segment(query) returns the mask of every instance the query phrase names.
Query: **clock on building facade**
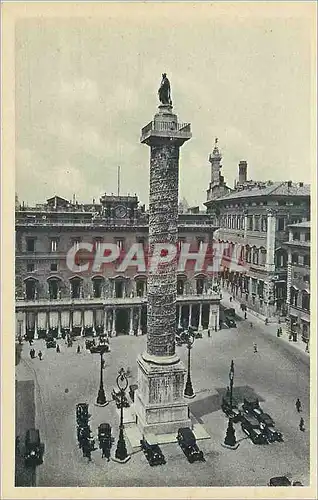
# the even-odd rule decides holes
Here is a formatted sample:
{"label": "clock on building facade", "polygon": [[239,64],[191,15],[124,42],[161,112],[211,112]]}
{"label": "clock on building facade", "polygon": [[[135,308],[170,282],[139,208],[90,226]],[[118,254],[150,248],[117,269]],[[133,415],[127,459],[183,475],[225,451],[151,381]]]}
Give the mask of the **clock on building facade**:
{"label": "clock on building facade", "polygon": [[126,207],[123,205],[117,205],[114,210],[115,216],[119,218],[123,218],[127,216],[127,207]]}

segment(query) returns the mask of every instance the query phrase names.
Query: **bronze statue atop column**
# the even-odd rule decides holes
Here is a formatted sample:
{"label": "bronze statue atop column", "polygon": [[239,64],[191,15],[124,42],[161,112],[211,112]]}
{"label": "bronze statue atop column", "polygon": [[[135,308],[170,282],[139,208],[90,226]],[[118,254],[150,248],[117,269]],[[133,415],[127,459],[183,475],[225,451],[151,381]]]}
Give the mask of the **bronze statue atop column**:
{"label": "bronze statue atop column", "polygon": [[158,91],[159,99],[162,104],[172,106],[171,93],[170,83],[165,72],[162,75],[162,79],[160,87]]}

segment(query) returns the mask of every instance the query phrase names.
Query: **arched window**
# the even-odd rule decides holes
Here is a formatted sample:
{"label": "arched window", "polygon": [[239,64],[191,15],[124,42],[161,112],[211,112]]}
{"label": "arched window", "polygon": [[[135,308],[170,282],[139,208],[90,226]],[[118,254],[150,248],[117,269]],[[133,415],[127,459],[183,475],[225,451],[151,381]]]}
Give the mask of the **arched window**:
{"label": "arched window", "polygon": [[82,292],[82,279],[78,277],[74,277],[70,279],[70,294],[72,299],[77,299],[81,298]]}
{"label": "arched window", "polygon": [[103,294],[104,280],[105,279],[101,276],[96,276],[92,278],[93,288],[93,297],[96,298],[101,298]]}
{"label": "arched window", "polygon": [[33,278],[27,278],[25,281],[25,292],[26,300],[35,300],[36,296],[37,284],[37,280],[36,280]]}
{"label": "arched window", "polygon": [[307,290],[303,290],[302,293],[302,309],[307,310],[305,311],[310,311],[310,295]]}
{"label": "arched window", "polygon": [[290,305],[296,307],[297,307],[298,299],[298,295],[299,291],[298,290],[295,286],[291,286],[290,289]]}
{"label": "arched window", "polygon": [[53,278],[48,278],[47,283],[48,281],[48,288],[49,296],[50,300],[56,300],[59,296],[59,294],[61,286],[61,280],[57,277],[51,277]]}

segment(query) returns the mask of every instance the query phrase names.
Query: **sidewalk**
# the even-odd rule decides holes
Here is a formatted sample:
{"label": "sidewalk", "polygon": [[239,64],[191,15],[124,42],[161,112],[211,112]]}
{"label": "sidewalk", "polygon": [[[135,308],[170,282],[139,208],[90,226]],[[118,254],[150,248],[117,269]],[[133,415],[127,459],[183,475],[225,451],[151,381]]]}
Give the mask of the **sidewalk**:
{"label": "sidewalk", "polygon": [[[299,340],[296,342],[290,341],[288,336],[286,332],[286,328],[285,323],[278,324],[278,322],[265,324],[264,320],[263,320],[256,316],[247,309],[247,317],[246,322],[251,323],[251,322],[255,325],[257,325],[264,334],[268,334],[276,338],[280,341],[295,349],[297,351],[303,353],[309,361],[310,353],[305,352],[306,345],[303,341]],[[231,302],[230,300],[231,294],[223,289],[221,290],[222,296],[221,305],[235,308],[236,315],[240,317],[244,320],[244,312],[240,308],[240,302],[233,298]],[[277,335],[277,329],[281,326],[283,333],[278,339]]]}

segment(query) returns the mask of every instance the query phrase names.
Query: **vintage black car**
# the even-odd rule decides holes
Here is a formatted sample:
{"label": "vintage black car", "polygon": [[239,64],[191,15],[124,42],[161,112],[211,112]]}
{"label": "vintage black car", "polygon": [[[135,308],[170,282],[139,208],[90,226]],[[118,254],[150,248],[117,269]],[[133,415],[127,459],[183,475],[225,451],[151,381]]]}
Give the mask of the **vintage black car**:
{"label": "vintage black car", "polygon": [[88,404],[86,403],[80,403],[76,405],[76,416],[77,422],[79,425],[83,423],[83,422],[87,423],[90,417],[90,415],[88,412]]}
{"label": "vintage black car", "polygon": [[109,423],[103,423],[99,425],[98,430],[98,439],[100,443],[108,442],[110,445],[112,441],[111,427]]}
{"label": "vintage black car", "polygon": [[40,440],[40,434],[38,429],[30,429],[26,431],[25,442],[25,451],[24,458],[26,467],[34,467],[43,463],[44,445]]}
{"label": "vintage black car", "polygon": [[108,352],[110,351],[110,348],[108,343],[100,343],[97,345],[92,345],[89,350],[90,350],[91,353],[95,353]]}
{"label": "vintage black car", "polygon": [[247,413],[252,413],[256,408],[260,413],[264,411],[260,408],[259,401],[258,399],[252,400],[250,400],[246,398],[244,398],[242,406],[243,411]]}
{"label": "vintage black car", "polygon": [[87,424],[77,425],[77,437],[80,449],[82,447],[85,440],[87,440],[91,439],[91,430],[89,425]]}
{"label": "vintage black car", "polygon": [[147,442],[145,438],[144,438],[140,441],[141,447],[150,465],[153,466],[165,464],[166,462],[165,458],[158,444],[154,444],[152,445]]}
{"label": "vintage black car", "polygon": [[266,438],[268,442],[274,442],[276,441],[281,442],[283,441],[283,437],[282,433],[272,426],[268,426],[262,423],[260,423],[260,428],[263,434]]}
{"label": "vintage black car", "polygon": [[49,348],[56,348],[57,344],[56,340],[53,338],[48,338],[46,341],[46,347]]}
{"label": "vintage black car", "polygon": [[290,480],[285,476],[279,476],[277,477],[272,477],[269,482],[268,485],[269,486],[292,486],[292,484]]}
{"label": "vintage black car", "polygon": [[259,423],[256,418],[251,415],[242,415],[241,420],[241,426],[244,433],[251,439],[254,444],[267,444],[268,442],[261,429]]}
{"label": "vintage black car", "polygon": [[227,416],[232,418],[234,423],[236,423],[240,421],[241,417],[241,413],[238,407],[236,400],[232,399],[232,408],[230,402],[230,397],[226,396],[222,398],[221,410],[227,415]]}
{"label": "vintage black car", "polygon": [[230,328],[235,328],[237,326],[235,320],[233,318],[226,316],[224,320],[225,324]]}
{"label": "vintage black car", "polygon": [[179,428],[177,435],[177,439],[178,443],[186,456],[189,462],[192,463],[196,461],[205,461],[203,453],[198,447],[196,443],[196,439],[192,431],[188,426],[184,428]]}

